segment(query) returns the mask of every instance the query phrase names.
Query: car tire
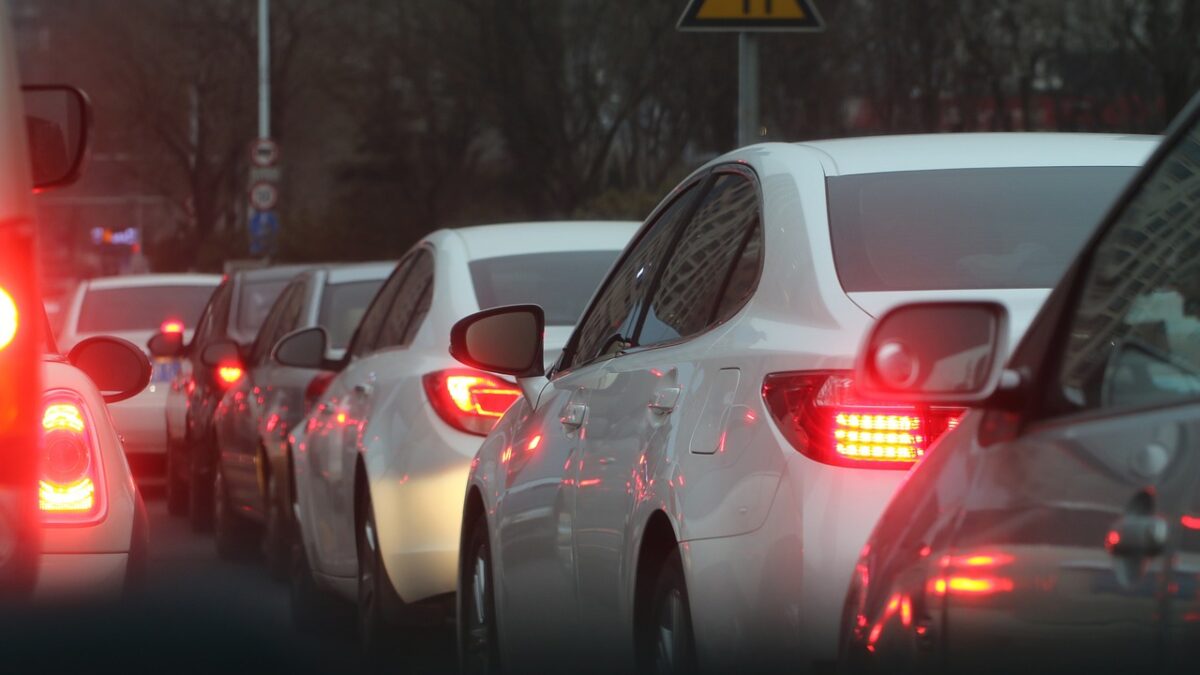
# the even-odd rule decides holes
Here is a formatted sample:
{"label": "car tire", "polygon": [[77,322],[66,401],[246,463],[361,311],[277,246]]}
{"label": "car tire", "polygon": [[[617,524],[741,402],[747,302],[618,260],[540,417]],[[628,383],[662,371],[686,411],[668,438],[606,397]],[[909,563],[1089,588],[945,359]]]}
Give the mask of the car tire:
{"label": "car tire", "polygon": [[369,491],[364,490],[361,497],[359,525],[356,534],[358,557],[358,598],[357,607],[359,640],[365,657],[374,660],[381,659],[390,640],[390,624],[385,607],[387,594],[391,589],[379,550],[374,513]]}
{"label": "car tire", "polygon": [[664,561],[657,575],[646,614],[639,623],[637,644],[638,672],[644,675],[692,673],[697,672],[696,663],[694,636],[690,614],[690,607],[680,554],[677,548],[673,548]]}
{"label": "car tire", "polygon": [[284,497],[286,490],[283,480],[276,478],[272,471],[266,475],[266,493],[264,501],[265,512],[262,548],[265,564],[272,577],[278,581],[288,580],[291,549],[291,519],[287,511],[290,507],[290,501]]}
{"label": "car tire", "polygon": [[213,525],[215,545],[219,558],[226,560],[245,560],[251,558],[258,551],[258,527],[237,513],[230,503],[222,473],[218,470],[215,478]]}
{"label": "car tire", "polygon": [[459,618],[457,622],[460,672],[469,675],[501,672],[498,637],[495,620],[495,608],[492,564],[486,518],[481,512],[470,526],[463,551],[461,572]]}
{"label": "car tire", "polygon": [[165,494],[168,513],[173,516],[184,516],[188,514],[189,500],[187,482],[184,478],[180,469],[181,465],[186,466],[181,457],[182,450],[177,442],[169,445],[166,455],[166,475]]}

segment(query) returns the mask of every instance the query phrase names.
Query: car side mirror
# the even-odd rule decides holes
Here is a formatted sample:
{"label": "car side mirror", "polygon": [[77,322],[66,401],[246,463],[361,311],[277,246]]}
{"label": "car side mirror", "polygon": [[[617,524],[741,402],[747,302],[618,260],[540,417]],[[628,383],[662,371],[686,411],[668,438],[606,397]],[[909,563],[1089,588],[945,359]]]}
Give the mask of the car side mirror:
{"label": "car side mirror", "polygon": [[152,336],[147,343],[147,347],[151,355],[155,357],[166,358],[176,358],[181,357],[184,351],[183,334],[176,332],[165,333],[159,332]]}
{"label": "car side mirror", "polygon": [[70,363],[90,377],[107,403],[111,403],[131,398],[142,391],[150,381],[151,365],[143,350],[127,340],[108,336],[98,336],[82,340],[70,351],[67,358]]}
{"label": "car side mirror", "polygon": [[901,305],[884,314],[870,331],[857,363],[855,382],[860,393],[866,397],[905,403],[970,406],[987,400],[997,387],[1003,370],[1008,330],[1008,314],[1004,306],[994,302],[933,302]]}
{"label": "car side mirror", "polygon": [[212,342],[203,349],[200,355],[201,364],[213,368],[232,366],[241,366],[241,351],[239,346],[235,341],[222,339]]}
{"label": "car side mirror", "polygon": [[81,174],[88,148],[92,117],[90,101],[83,92],[75,88],[62,85],[37,85],[22,87],[33,183],[36,189],[49,189],[73,184]]}
{"label": "car side mirror", "polygon": [[319,369],[324,366],[328,341],[327,331],[322,327],[316,326],[296,330],[284,335],[273,348],[271,358],[277,363],[285,366],[309,369]]}
{"label": "car side mirror", "polygon": [[464,364],[479,369],[523,378],[544,375],[543,351],[544,313],[540,306],[528,304],[499,307],[482,311],[461,319],[452,327],[450,350],[451,355]]}

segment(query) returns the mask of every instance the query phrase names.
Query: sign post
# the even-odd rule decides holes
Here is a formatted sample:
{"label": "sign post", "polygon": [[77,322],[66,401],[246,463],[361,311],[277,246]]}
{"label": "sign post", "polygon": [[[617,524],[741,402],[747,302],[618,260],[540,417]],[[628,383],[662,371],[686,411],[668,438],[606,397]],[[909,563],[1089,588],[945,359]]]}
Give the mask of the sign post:
{"label": "sign post", "polygon": [[753,143],[760,137],[759,104],[760,106],[758,43],[755,32],[819,32],[824,30],[824,22],[811,0],[691,0],[678,21],[677,30],[684,31],[738,32],[739,85],[738,90],[738,147]]}

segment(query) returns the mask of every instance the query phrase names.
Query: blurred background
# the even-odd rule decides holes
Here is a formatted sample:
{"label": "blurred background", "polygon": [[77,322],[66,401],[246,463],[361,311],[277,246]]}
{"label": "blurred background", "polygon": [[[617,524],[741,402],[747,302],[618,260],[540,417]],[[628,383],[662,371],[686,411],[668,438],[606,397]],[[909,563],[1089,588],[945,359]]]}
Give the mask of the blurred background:
{"label": "blurred background", "polygon": [[[279,235],[268,255],[276,261],[394,258],[424,234],[441,227],[524,219],[644,217],[658,196],[701,162],[736,145],[737,35],[676,32],[683,0],[275,0],[271,3],[271,128],[279,149]],[[1159,132],[1200,85],[1200,1],[1171,0],[816,0],[828,29],[823,33],[761,35],[762,140],[789,140],[899,132],[1021,130]],[[143,271],[215,271],[250,255],[247,196],[251,141],[257,136],[257,3],[246,0],[11,0],[25,82],[74,83],[90,93],[96,108],[94,153],[79,185],[39,197],[47,296],[66,291],[81,277]]]}

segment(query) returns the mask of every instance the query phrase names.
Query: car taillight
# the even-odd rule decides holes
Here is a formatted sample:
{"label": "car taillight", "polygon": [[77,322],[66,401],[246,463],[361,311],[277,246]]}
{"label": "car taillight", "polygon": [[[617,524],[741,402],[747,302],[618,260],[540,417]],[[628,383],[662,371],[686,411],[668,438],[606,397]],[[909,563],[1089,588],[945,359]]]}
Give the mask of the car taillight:
{"label": "car taillight", "polygon": [[217,367],[217,376],[219,381],[226,386],[233,384],[240,380],[243,374],[243,370],[240,366],[234,365],[225,365]]}
{"label": "car taillight", "polygon": [[168,319],[161,324],[160,331],[165,334],[180,334],[184,332],[184,325],[181,321],[170,319]]}
{"label": "car taillight", "polygon": [[41,428],[42,435],[39,489],[39,508],[44,522],[51,524],[88,524],[103,519],[105,510],[104,487],[99,449],[93,426],[82,399],[76,395],[65,391],[56,391],[48,394],[43,408]]}
{"label": "car taillight", "polygon": [[860,399],[854,395],[852,379],[843,371],[777,373],[766,376],[763,386],[763,397],[781,432],[798,451],[814,460],[833,465],[863,468],[907,469],[920,459],[937,438],[956,425],[964,410],[944,408],[919,408],[902,405],[889,405]]}
{"label": "car taillight", "polygon": [[507,409],[522,395],[516,384],[484,372],[467,369],[450,369],[427,374],[424,378],[425,390],[434,409],[447,424],[462,431],[483,436],[487,435]]}
{"label": "car taillight", "polygon": [[15,301],[5,288],[0,287],[0,350],[6,348],[13,340],[16,334],[18,326],[19,313]]}
{"label": "car taillight", "polygon": [[305,398],[306,410],[310,409],[325,392],[336,375],[334,372],[321,372],[312,378],[305,390]]}

